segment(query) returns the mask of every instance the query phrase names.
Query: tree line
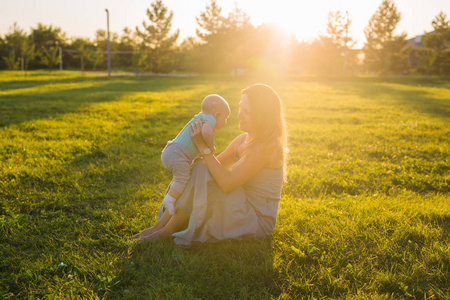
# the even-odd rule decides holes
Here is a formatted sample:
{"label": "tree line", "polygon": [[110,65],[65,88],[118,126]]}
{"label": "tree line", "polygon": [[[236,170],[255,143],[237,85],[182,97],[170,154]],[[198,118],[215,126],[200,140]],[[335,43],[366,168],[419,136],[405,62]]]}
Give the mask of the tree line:
{"label": "tree line", "polygon": [[[317,37],[311,41],[297,41],[293,34],[285,33],[273,24],[251,25],[249,16],[237,6],[226,16],[222,15],[221,7],[217,4],[217,0],[210,0],[203,11],[196,17],[198,27],[195,37],[188,37],[178,44],[179,30],[172,31],[173,12],[160,0],[153,0],[146,12],[148,19],[134,29],[124,28],[121,34],[110,33],[111,63],[113,69],[141,72],[163,73],[176,72],[224,73],[255,72],[273,74],[288,73],[321,75],[366,74],[394,75],[401,74],[423,74],[450,75],[450,22],[444,12],[440,12],[431,22],[434,30],[423,35],[420,48],[413,48],[406,38],[407,32],[395,36],[394,31],[402,17],[393,0],[383,0],[371,18],[364,30],[366,40],[361,51],[354,48],[356,42],[350,34],[351,24],[348,14],[340,11],[329,12],[326,33]],[[47,68],[52,69],[58,68],[61,54],[65,68],[87,70],[105,70],[107,66],[106,54],[107,34],[105,30],[97,30],[93,40],[85,38],[68,38],[61,28],[40,23],[28,33],[14,23],[7,34],[0,38],[0,69],[19,69],[26,70]]]}

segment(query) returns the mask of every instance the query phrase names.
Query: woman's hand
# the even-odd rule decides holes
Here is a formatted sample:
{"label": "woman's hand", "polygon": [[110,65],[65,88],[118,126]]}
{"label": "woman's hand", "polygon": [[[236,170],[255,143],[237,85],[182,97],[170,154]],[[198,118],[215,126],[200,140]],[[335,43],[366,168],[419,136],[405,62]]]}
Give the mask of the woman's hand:
{"label": "woman's hand", "polygon": [[208,148],[208,147],[203,139],[202,134],[202,130],[203,122],[200,120],[191,124],[189,127],[190,132],[192,140],[200,152],[203,152],[204,149]]}

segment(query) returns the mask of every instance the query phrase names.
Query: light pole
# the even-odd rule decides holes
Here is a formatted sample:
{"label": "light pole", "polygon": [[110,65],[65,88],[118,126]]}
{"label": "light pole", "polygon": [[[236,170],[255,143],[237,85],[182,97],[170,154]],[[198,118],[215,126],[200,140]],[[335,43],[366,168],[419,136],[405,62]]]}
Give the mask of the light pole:
{"label": "light pole", "polygon": [[110,41],[109,24],[109,13],[108,9],[105,9],[105,10],[107,14],[107,52],[108,60],[108,76],[112,75],[111,74],[111,67],[110,50]]}
{"label": "light pole", "polygon": [[344,77],[346,74],[347,55],[347,48],[348,32],[349,20],[348,11],[346,11],[346,22],[345,29],[344,52],[344,57],[343,72]]}

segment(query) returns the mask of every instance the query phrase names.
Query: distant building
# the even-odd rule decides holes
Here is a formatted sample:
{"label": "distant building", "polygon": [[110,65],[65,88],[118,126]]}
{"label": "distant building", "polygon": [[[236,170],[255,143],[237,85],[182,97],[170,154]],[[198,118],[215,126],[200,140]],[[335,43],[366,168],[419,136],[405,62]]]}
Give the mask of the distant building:
{"label": "distant building", "polygon": [[427,34],[425,33],[426,34],[416,36],[412,38],[407,40],[407,44],[406,47],[412,46],[412,50],[407,59],[407,62],[411,70],[417,67],[418,62],[418,58],[415,52],[416,49],[421,49],[425,48],[425,47],[422,42],[423,37]]}
{"label": "distant building", "polygon": [[420,35],[407,40],[407,46],[412,46],[412,48],[413,50],[422,48],[426,48],[425,47],[422,42],[422,39],[425,34],[424,35]]}

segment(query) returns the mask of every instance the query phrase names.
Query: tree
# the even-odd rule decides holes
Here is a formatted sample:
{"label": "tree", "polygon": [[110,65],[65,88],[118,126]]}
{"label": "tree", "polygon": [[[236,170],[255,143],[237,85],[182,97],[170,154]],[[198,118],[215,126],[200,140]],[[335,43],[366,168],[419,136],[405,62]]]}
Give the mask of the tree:
{"label": "tree", "polygon": [[136,31],[141,40],[141,43],[149,58],[148,65],[147,67],[152,71],[156,73],[168,72],[173,69],[175,60],[175,47],[179,34],[179,30],[172,34],[170,32],[172,24],[173,12],[168,10],[161,0],[156,0],[151,3],[151,9],[147,9],[147,15],[150,21],[148,26],[144,20],[142,25],[144,29],[142,31],[136,26]]}
{"label": "tree", "polygon": [[[0,35],[0,57],[8,57],[9,54],[8,50],[8,46],[5,42],[3,38]],[[3,69],[5,69],[7,67],[5,62],[4,59],[0,59],[0,70]]]}
{"label": "tree", "polygon": [[430,72],[431,62],[432,64],[433,55],[432,51],[430,49],[424,48],[420,49],[420,48],[415,50],[415,54],[417,54],[418,58],[418,60],[416,70],[421,73],[425,73],[428,76]]}
{"label": "tree", "polygon": [[95,51],[92,54],[91,52],[92,57],[93,67],[93,71],[95,71],[97,66],[102,65],[105,61],[105,55],[101,49],[102,48],[97,47]]}
{"label": "tree", "polygon": [[355,43],[352,37],[348,35],[349,27],[351,23],[347,15],[340,11],[329,12],[326,34],[320,35],[318,39],[310,44],[309,49],[309,55],[311,58],[308,63],[310,72],[321,75],[340,75],[355,66],[356,62],[356,56],[348,50],[354,46]]}
{"label": "tree", "polygon": [[238,68],[245,68],[247,61],[251,56],[250,40],[254,32],[254,28],[250,21],[250,17],[242,10],[238,7],[235,1],[235,6],[229,14],[227,19],[225,20],[223,45],[223,49],[225,49],[227,55],[225,60],[224,60],[234,73],[236,76]]}
{"label": "tree", "polygon": [[201,61],[200,56],[200,52],[199,48],[205,46],[199,44],[194,37],[188,37],[179,45],[177,53],[177,64],[181,72],[182,71],[188,72],[193,71],[197,71],[201,70],[199,67],[199,62]]}
{"label": "tree", "polygon": [[[432,24],[434,31],[425,35],[422,40],[425,47],[431,51],[431,57],[430,64],[433,70],[433,73],[440,75],[449,74],[450,64],[450,56],[448,49],[450,45],[450,22],[447,18],[447,15],[442,11],[433,19]],[[427,52],[423,52],[421,56],[426,55]]]}
{"label": "tree", "polygon": [[17,70],[19,67],[20,60],[16,59],[15,53],[16,52],[12,51],[8,54],[10,55],[7,57],[4,56],[3,59],[5,62],[9,70]]}
{"label": "tree", "polygon": [[[227,54],[223,46],[224,45],[223,32],[225,19],[221,14],[221,7],[218,5],[216,0],[210,0],[209,4],[206,5],[205,11],[201,12],[197,18],[196,16],[197,23],[200,28],[195,29],[201,45],[192,49],[198,51],[198,57],[196,69],[199,71],[214,72],[222,71],[221,63],[224,62],[223,57]],[[190,62],[190,63],[192,67],[192,62]]]}
{"label": "tree", "polygon": [[278,26],[272,23],[263,23],[256,28],[251,34],[249,40],[251,44],[249,48],[252,50],[251,57],[248,59],[247,64],[251,70],[266,74],[272,75],[289,71],[298,71],[299,63],[295,62],[298,42],[292,34],[290,35]]}
{"label": "tree", "polygon": [[14,70],[18,68],[20,64],[21,57],[23,44],[27,39],[27,35],[24,30],[17,25],[17,21],[10,27],[10,31],[5,35],[4,43],[8,46],[6,47],[8,55],[3,57],[3,59],[7,65],[8,69]]}
{"label": "tree", "polygon": [[43,64],[49,68],[50,70],[52,69],[54,65],[58,64],[59,60],[59,49],[58,47],[54,47],[52,48],[42,48],[40,57],[42,64]]}
{"label": "tree", "polygon": [[5,41],[9,48],[16,53],[19,53],[23,42],[27,37],[26,33],[23,29],[18,26],[17,22],[15,22],[10,28],[9,32],[5,34]]}
{"label": "tree", "polygon": [[100,65],[101,66],[105,68],[106,68],[106,63],[105,54],[103,53],[107,52],[107,34],[105,30],[100,29],[96,31],[95,35],[94,44],[95,50],[92,54],[93,66],[93,70],[96,70],[96,67]]}
{"label": "tree", "polygon": [[303,58],[303,66],[308,73],[319,75],[333,76],[356,72],[358,66],[356,52],[351,50],[355,44],[353,37],[349,35],[351,21],[348,16],[348,14],[341,11],[329,12],[326,33],[321,35],[311,42],[301,47],[305,54]]}
{"label": "tree", "polygon": [[326,39],[327,39],[330,46],[329,51],[330,56],[335,57],[335,64],[331,68],[331,73],[338,74],[342,73],[344,76],[349,71],[355,70],[357,63],[357,58],[354,52],[351,50],[356,43],[352,36],[349,36],[349,28],[352,22],[349,18],[347,11],[345,14],[341,11],[329,12],[328,18]]}
{"label": "tree", "polygon": [[42,23],[38,23],[37,27],[31,29],[30,37],[35,45],[37,50],[44,48],[49,48],[58,47],[65,43],[65,33],[62,32],[61,28],[57,27],[53,27],[53,25],[43,25]]}
{"label": "tree", "polygon": [[[107,33],[104,29],[100,29],[96,31],[93,45],[95,49],[92,49],[91,57],[93,64],[94,71],[98,64],[102,64],[106,69],[106,62],[105,55],[107,52]],[[119,41],[119,35],[114,32],[110,32],[110,40],[111,62],[111,66],[119,66],[120,64],[121,54],[116,53],[119,49],[120,44]]]}
{"label": "tree", "polygon": [[75,48],[77,52],[74,56],[74,58],[79,58],[80,60],[81,71],[84,73],[85,69],[85,63],[86,63],[91,60],[92,56],[92,52],[91,46],[92,46],[89,40],[81,38],[77,38],[72,42],[71,47]]}
{"label": "tree", "polygon": [[221,14],[221,7],[217,5],[217,0],[210,0],[209,5],[207,5],[205,11],[201,12],[199,16],[196,19],[198,26],[199,24],[200,29],[196,29],[196,33],[203,43],[209,43],[212,36],[217,35],[223,27],[225,18]]}
{"label": "tree", "polygon": [[375,13],[371,18],[368,25],[364,30],[366,41],[364,48],[365,59],[364,62],[367,71],[383,74],[397,74],[407,70],[407,65],[406,58],[411,50],[410,48],[406,47],[406,32],[395,37],[393,32],[401,18],[400,13],[392,0],[383,0]]}
{"label": "tree", "polygon": [[28,65],[31,60],[33,60],[36,55],[35,49],[35,45],[33,44],[32,43],[30,39],[24,39],[22,43],[21,51],[21,55],[23,59],[25,71],[28,70]]}
{"label": "tree", "polygon": [[[133,31],[127,27],[126,27],[122,30],[122,34],[119,41],[118,50],[123,53],[120,56],[119,65],[123,67],[129,67],[133,66],[133,55],[132,55],[137,45]],[[128,52],[130,54],[125,54]]]}
{"label": "tree", "polygon": [[135,67],[136,65],[136,75],[138,75],[140,71],[140,69],[145,69],[146,65],[147,65],[148,57],[147,53],[143,45],[141,44],[136,47],[132,55],[132,62]]}
{"label": "tree", "polygon": [[59,50],[55,50],[64,45],[66,40],[65,33],[62,32],[61,28],[57,27],[53,27],[53,25],[43,25],[42,23],[38,23],[37,27],[31,29],[30,39],[35,46],[35,50],[37,55],[40,59],[40,65],[35,65],[35,67],[39,67],[46,66],[50,68],[55,64],[56,58],[53,57],[57,54],[53,54]]}

